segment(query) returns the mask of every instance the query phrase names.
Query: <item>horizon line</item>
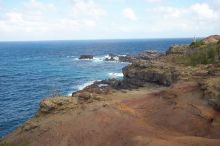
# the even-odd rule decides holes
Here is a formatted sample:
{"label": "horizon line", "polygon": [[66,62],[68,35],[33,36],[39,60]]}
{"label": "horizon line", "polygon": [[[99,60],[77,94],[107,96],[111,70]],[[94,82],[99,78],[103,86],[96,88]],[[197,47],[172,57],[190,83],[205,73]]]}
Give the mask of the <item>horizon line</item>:
{"label": "horizon line", "polygon": [[[100,38],[94,39],[53,39],[37,40],[0,40],[0,43],[9,42],[46,42],[61,41],[98,41],[113,40],[146,40],[161,39],[192,39],[195,37],[161,37],[155,38],[157,37],[153,37],[151,38],[114,38],[98,39]],[[206,37],[196,37],[200,39],[204,38]]]}

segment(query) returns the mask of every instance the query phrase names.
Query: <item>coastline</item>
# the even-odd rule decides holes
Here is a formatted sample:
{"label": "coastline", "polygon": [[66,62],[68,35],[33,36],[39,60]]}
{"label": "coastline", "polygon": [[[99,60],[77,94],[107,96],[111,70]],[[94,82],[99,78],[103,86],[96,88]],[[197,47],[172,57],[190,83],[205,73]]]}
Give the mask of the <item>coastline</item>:
{"label": "coastline", "polygon": [[219,81],[220,77],[220,67],[219,63],[215,63],[206,65],[191,66],[184,64],[180,58],[185,56],[185,51],[191,47],[187,46],[181,46],[171,47],[165,55],[153,53],[154,58],[146,59],[143,54],[133,60],[131,64],[123,68],[124,80],[118,80],[110,79],[96,82],[80,91],[73,93],[71,97],[55,97],[42,100],[40,104],[40,109],[36,116],[31,119],[12,133],[2,139],[2,142],[7,142],[16,144],[37,145],[45,145],[49,144],[58,145],[67,145],[71,144],[86,145],[90,144],[95,145],[122,145],[126,143],[128,145],[174,145],[211,145],[216,146],[220,145],[220,123],[219,121],[220,117],[218,101],[218,97],[208,96],[211,92],[220,92],[215,88],[217,83],[212,81]]}

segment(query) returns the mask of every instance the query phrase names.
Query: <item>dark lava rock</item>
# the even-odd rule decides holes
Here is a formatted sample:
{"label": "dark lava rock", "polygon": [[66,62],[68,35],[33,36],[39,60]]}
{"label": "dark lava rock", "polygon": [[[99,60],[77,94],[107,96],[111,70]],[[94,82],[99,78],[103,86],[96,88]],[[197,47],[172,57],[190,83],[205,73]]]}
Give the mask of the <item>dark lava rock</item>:
{"label": "dark lava rock", "polygon": [[119,61],[118,58],[118,56],[114,54],[111,53],[107,55],[110,57],[105,58],[104,62],[105,61]]}
{"label": "dark lava rock", "polygon": [[120,62],[128,62],[132,63],[135,59],[135,57],[134,56],[126,55],[119,55],[118,57]]}
{"label": "dark lava rock", "polygon": [[106,60],[103,61],[112,61],[127,62],[131,62],[135,59],[134,56],[126,55],[116,55],[111,53],[107,55],[110,57],[104,59]]}
{"label": "dark lava rock", "polygon": [[81,59],[93,59],[94,56],[92,55],[82,55],[78,58]]}
{"label": "dark lava rock", "polygon": [[159,52],[155,51],[145,51],[141,53],[136,56],[136,59],[149,60],[153,60],[158,58],[162,56],[163,56],[163,54]]}
{"label": "dark lava rock", "polygon": [[109,55],[109,57],[105,58],[105,61],[115,61],[124,62],[128,62],[132,63],[137,61],[138,60],[152,60],[157,59],[162,56],[163,56],[163,54],[159,52],[155,51],[145,51],[137,55],[132,56],[130,55],[116,55],[111,53],[107,55]]}
{"label": "dark lava rock", "polygon": [[145,86],[143,85],[147,82],[156,83],[162,85],[169,86],[174,82],[177,80],[179,74],[178,71],[176,71],[174,67],[171,67],[158,64],[153,64],[149,62],[144,62],[146,63],[135,63],[124,68],[123,69],[124,78],[124,82],[127,82],[127,84],[130,84],[134,86],[140,86],[138,87]]}

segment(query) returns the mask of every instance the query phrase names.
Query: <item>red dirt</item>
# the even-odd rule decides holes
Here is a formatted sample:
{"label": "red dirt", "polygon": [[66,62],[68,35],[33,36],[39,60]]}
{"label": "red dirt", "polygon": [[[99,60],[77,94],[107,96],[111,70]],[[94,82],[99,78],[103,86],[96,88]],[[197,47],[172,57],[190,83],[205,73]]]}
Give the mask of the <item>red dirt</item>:
{"label": "red dirt", "polygon": [[[66,111],[63,113],[51,114],[33,119],[30,123],[37,125],[36,127],[27,131],[22,130],[22,128],[18,128],[15,132],[6,137],[4,140],[11,143],[38,146],[220,146],[220,121],[218,121],[220,114],[207,105],[201,98],[202,94],[197,85],[193,83],[179,83],[167,90],[138,95],[134,98],[130,90],[123,94],[128,96],[117,102],[111,101],[95,103],[92,103],[84,108],[72,111]],[[112,95],[115,99],[123,93],[115,93]],[[145,92],[146,89],[140,89],[140,92]]]}

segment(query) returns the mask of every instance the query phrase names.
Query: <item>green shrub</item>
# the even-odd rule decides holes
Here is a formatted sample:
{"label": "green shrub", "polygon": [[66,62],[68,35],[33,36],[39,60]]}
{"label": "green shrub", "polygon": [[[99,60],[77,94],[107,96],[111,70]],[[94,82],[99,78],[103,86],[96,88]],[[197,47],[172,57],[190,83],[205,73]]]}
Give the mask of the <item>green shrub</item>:
{"label": "green shrub", "polygon": [[192,42],[190,45],[191,48],[196,48],[200,47],[204,45],[204,43],[201,39],[200,41]]}

